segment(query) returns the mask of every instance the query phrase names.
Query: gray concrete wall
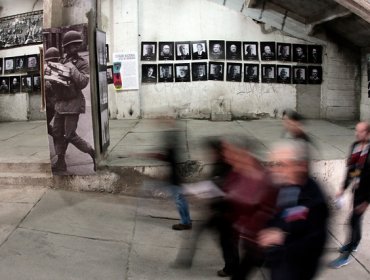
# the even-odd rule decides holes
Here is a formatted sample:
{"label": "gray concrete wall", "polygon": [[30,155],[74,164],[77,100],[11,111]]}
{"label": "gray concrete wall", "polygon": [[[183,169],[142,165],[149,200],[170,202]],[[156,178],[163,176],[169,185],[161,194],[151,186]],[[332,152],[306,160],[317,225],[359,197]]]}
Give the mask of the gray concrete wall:
{"label": "gray concrete wall", "polygon": [[361,65],[361,90],[360,111],[360,119],[362,120],[366,120],[370,121],[370,99],[368,96],[368,60],[370,63],[370,48],[364,48],[363,50],[362,48]]}

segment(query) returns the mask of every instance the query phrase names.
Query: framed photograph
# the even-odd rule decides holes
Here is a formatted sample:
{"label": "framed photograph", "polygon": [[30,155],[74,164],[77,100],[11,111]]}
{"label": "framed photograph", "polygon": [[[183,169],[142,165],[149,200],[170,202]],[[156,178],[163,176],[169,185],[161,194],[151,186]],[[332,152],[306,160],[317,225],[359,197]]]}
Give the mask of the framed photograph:
{"label": "framed photograph", "polygon": [[38,55],[29,55],[26,57],[27,67],[27,71],[39,71],[39,60]]}
{"label": "framed photograph", "polygon": [[172,82],[174,81],[174,77],[173,72],[174,74],[173,68],[173,64],[158,64],[158,74],[159,72],[158,82]]}
{"label": "framed photograph", "polygon": [[259,64],[244,64],[244,82],[248,82],[259,83]]}
{"label": "framed photograph", "polygon": [[224,79],[224,63],[222,62],[209,62],[209,73],[208,80],[212,80],[223,81]]}
{"label": "framed photograph", "polygon": [[33,77],[32,81],[33,85],[33,91],[38,92],[36,91],[40,91],[41,87],[41,82],[40,75],[37,74],[32,76]]}
{"label": "framed photograph", "polygon": [[141,60],[144,61],[156,61],[156,54],[157,46],[157,42],[142,42],[141,45]]}
{"label": "framed photograph", "polygon": [[307,62],[307,45],[301,44],[293,44],[293,61],[296,62]]}
{"label": "framed photograph", "polygon": [[203,41],[195,41],[191,42],[192,48],[192,59],[195,60],[204,59],[208,59],[207,47],[207,43],[204,39]]}
{"label": "framed photograph", "polygon": [[291,84],[291,66],[285,65],[277,65],[277,83]]}
{"label": "framed photograph", "polygon": [[6,74],[10,73],[14,73],[15,69],[15,62],[14,57],[6,57],[4,60],[4,73]]}
{"label": "framed photograph", "polygon": [[243,59],[246,60],[258,60],[258,42],[243,42]]}
{"label": "framed photograph", "polygon": [[226,41],[226,59],[229,60],[241,60],[241,41]]}
{"label": "framed photograph", "polygon": [[10,48],[27,45],[37,44],[41,44],[43,41],[42,31],[43,27],[43,11],[43,10],[26,13],[0,18],[0,30],[2,30],[1,34],[0,45],[0,49],[6,48]]}
{"label": "framed photograph", "polygon": [[276,60],[276,53],[275,46],[275,42],[260,42],[261,60],[266,61]]}
{"label": "framed photograph", "polygon": [[307,67],[303,66],[293,66],[293,83],[296,84],[306,84],[307,82]]}
{"label": "framed photograph", "polygon": [[291,44],[285,43],[277,43],[277,60],[282,61],[290,61],[292,60],[291,49]]}
{"label": "framed photograph", "polygon": [[221,40],[210,40],[209,43],[209,58],[215,60],[224,60],[225,58],[225,41]]}
{"label": "framed photograph", "polygon": [[113,67],[114,66],[110,65],[108,66],[107,67],[107,83],[109,84],[113,84]]}
{"label": "framed photograph", "polygon": [[155,64],[142,64],[142,83],[156,83],[157,81],[157,65]]}
{"label": "framed photograph", "polygon": [[106,62],[109,62],[109,45],[107,44],[105,44],[105,50],[106,58]]}
{"label": "framed photograph", "polygon": [[308,66],[308,83],[311,84],[321,84],[322,82],[322,67],[320,66]]}
{"label": "framed photograph", "polygon": [[26,92],[31,93],[33,91],[32,76],[28,75],[26,76],[21,76],[21,92]]}
{"label": "framed photograph", "polygon": [[174,60],[174,42],[159,42],[159,60]]}
{"label": "framed photograph", "polygon": [[263,64],[261,65],[262,79],[262,83],[275,83],[276,81],[276,65],[270,64]]}
{"label": "framed photograph", "polygon": [[25,62],[26,57],[24,56],[18,56],[20,57],[15,57],[15,72],[17,73],[22,72],[26,72],[26,60]]}
{"label": "framed photograph", "polygon": [[9,93],[10,91],[9,81],[9,77],[0,77],[0,93],[5,94]]}
{"label": "framed photograph", "polygon": [[3,58],[0,58],[0,75],[4,74],[3,73]]}
{"label": "framed photograph", "polygon": [[20,78],[20,76],[11,76],[10,78],[9,76],[10,86],[10,93],[19,93],[21,89]]}
{"label": "framed photograph", "polygon": [[188,63],[184,63],[180,64],[175,64],[175,82],[190,82],[190,64]]}
{"label": "framed photograph", "polygon": [[190,42],[175,42],[176,52],[176,60],[190,60],[191,58],[190,50],[191,50],[190,46]]}
{"label": "framed photograph", "polygon": [[323,50],[322,46],[318,45],[308,45],[308,62],[311,63],[316,63],[321,64],[322,62],[322,50]]}
{"label": "framed photograph", "polygon": [[206,62],[202,62],[200,63],[192,63],[192,81],[206,81],[207,79],[207,64]]}
{"label": "framed photograph", "polygon": [[228,81],[241,82],[242,70],[242,64],[240,63],[227,63],[227,70],[226,81]]}

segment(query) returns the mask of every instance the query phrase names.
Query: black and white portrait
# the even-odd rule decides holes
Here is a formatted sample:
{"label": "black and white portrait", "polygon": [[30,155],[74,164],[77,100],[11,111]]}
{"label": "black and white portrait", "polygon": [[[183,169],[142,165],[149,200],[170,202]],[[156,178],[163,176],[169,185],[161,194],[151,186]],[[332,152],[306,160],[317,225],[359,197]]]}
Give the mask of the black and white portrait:
{"label": "black and white portrait", "polygon": [[144,61],[155,61],[156,59],[156,51],[157,43],[155,42],[142,42],[141,45],[141,60]]}
{"label": "black and white portrait", "polygon": [[308,45],[308,62],[311,63],[316,63],[321,64],[322,62],[322,46],[318,45]]}
{"label": "black and white portrait", "polygon": [[207,80],[207,64],[206,62],[202,62],[200,63],[192,63],[192,81],[203,81]]}
{"label": "black and white portrait", "polygon": [[176,60],[190,60],[191,58],[190,50],[191,50],[190,46],[190,42],[175,42],[176,54]]}
{"label": "black and white portrait", "polygon": [[283,65],[277,65],[277,83],[291,84],[291,66]]}
{"label": "black and white portrait", "polygon": [[38,44],[42,43],[43,39],[42,35],[43,21],[43,10],[29,13],[20,14],[12,16],[1,18],[0,23],[0,49],[5,48],[10,48],[25,45]]}
{"label": "black and white portrait", "polygon": [[208,80],[212,80],[223,81],[224,79],[224,63],[222,62],[209,62],[209,73]]}
{"label": "black and white portrait", "polygon": [[0,77],[0,93],[5,94],[10,92],[9,81],[9,77]]}
{"label": "black and white portrait", "polygon": [[306,84],[307,82],[307,77],[306,79],[307,72],[307,68],[304,66],[293,66],[293,83],[296,84]]}
{"label": "black and white portrait", "polygon": [[277,60],[282,61],[290,61],[292,60],[291,51],[291,44],[285,43],[277,43]]}
{"label": "black and white portrait", "polygon": [[3,71],[3,58],[0,58],[0,75],[2,75]]}
{"label": "black and white portrait", "polygon": [[322,67],[320,66],[308,66],[308,83],[311,84],[321,84],[322,82]]}
{"label": "black and white portrait", "polygon": [[113,84],[113,67],[114,66],[110,65],[108,66],[107,67],[107,83],[109,84]]}
{"label": "black and white portrait", "polygon": [[11,76],[10,78],[9,76],[10,84],[10,93],[19,93],[21,89],[20,78],[20,76]]}
{"label": "black and white portrait", "polygon": [[158,74],[159,72],[158,82],[172,82],[174,81],[173,68],[173,64],[159,64],[158,67]]}
{"label": "black and white portrait", "polygon": [[142,83],[156,83],[157,81],[157,65],[155,64],[142,64]]}
{"label": "black and white portrait", "polygon": [[260,42],[261,56],[261,60],[268,61],[272,60],[276,60],[276,53],[275,46],[275,42]]}
{"label": "black and white portrait", "polygon": [[27,71],[39,71],[38,56],[36,55],[30,55],[26,57],[27,65]]}
{"label": "black and white portrait", "polygon": [[258,42],[243,42],[243,56],[244,60],[258,60]]}
{"label": "black and white portrait", "polygon": [[293,61],[296,62],[303,62],[303,63],[307,62],[307,46],[303,44],[293,44]]}
{"label": "black and white portrait", "polygon": [[106,58],[106,62],[109,62],[109,55],[110,57],[109,52],[109,44],[105,44],[105,50]]}
{"label": "black and white portrait", "polygon": [[204,59],[208,59],[207,44],[207,42],[205,41],[193,41],[192,43],[191,41],[192,49],[192,59],[195,60]]}
{"label": "black and white portrait", "polygon": [[21,76],[21,91],[23,92],[27,92],[29,93],[33,91],[32,76],[28,75],[29,76]]}
{"label": "black and white portrait", "polygon": [[6,74],[10,73],[14,73],[15,69],[15,62],[14,57],[8,57],[4,59],[4,73]]}
{"label": "black and white portrait", "polygon": [[227,63],[227,71],[226,80],[228,81],[241,82],[242,68],[242,64],[240,63]]}
{"label": "black and white portrait", "polygon": [[262,79],[262,83],[275,83],[276,81],[276,65],[270,64],[263,64],[261,65]]}
{"label": "black and white portrait", "polygon": [[20,57],[15,57],[15,72],[19,73],[20,72],[26,72],[26,69],[25,56],[18,56]]}
{"label": "black and white portrait", "polygon": [[175,64],[175,82],[190,82],[190,64],[188,63],[185,63],[181,64]]}
{"label": "black and white portrait", "polygon": [[40,91],[41,87],[41,80],[40,75],[33,75],[33,91],[36,92]]}
{"label": "black and white portrait", "polygon": [[209,55],[210,59],[217,60],[224,60],[225,58],[225,41],[221,40],[210,40],[209,43]]}
{"label": "black and white portrait", "polygon": [[259,81],[259,64],[244,64],[244,82],[249,82],[258,83]]}
{"label": "black and white portrait", "polygon": [[226,59],[231,60],[241,60],[242,58],[241,53],[241,42],[239,41],[226,41]]}
{"label": "black and white portrait", "polygon": [[159,42],[158,53],[159,51],[159,60],[174,60],[174,42]]}

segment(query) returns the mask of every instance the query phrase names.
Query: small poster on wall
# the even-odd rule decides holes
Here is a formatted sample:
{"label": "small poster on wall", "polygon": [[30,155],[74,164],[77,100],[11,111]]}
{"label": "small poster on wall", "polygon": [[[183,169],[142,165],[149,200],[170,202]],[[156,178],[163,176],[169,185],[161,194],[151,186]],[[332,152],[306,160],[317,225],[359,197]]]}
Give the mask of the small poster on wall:
{"label": "small poster on wall", "polygon": [[321,64],[322,62],[322,46],[318,45],[308,45],[308,62],[311,63],[316,63]]}
{"label": "small poster on wall", "polygon": [[156,64],[143,64],[142,67],[142,83],[156,83],[157,81],[157,69]]}
{"label": "small poster on wall", "polygon": [[303,66],[293,66],[293,83],[298,84],[306,84],[307,82],[306,76],[307,74],[307,68]]}
{"label": "small poster on wall", "polygon": [[174,60],[174,42],[159,42],[159,60]]}
{"label": "small poster on wall", "polygon": [[285,65],[277,65],[277,82],[279,83],[290,84],[291,82],[291,66]]}
{"label": "small poster on wall", "polygon": [[176,47],[176,60],[189,60],[191,59],[190,50],[190,42],[177,42],[175,43]]}
{"label": "small poster on wall", "polygon": [[184,63],[180,64],[175,64],[175,82],[190,82],[190,64],[188,63]]}
{"label": "small poster on wall", "polygon": [[203,81],[207,80],[207,63],[205,62],[201,62],[203,63],[192,63],[192,81]]}
{"label": "small poster on wall", "polygon": [[222,62],[210,62],[209,65],[209,75],[208,79],[211,80],[223,81],[224,79],[224,63]]}
{"label": "small poster on wall", "polygon": [[244,60],[258,60],[258,42],[244,42],[243,45],[244,53],[243,51],[243,56]]}
{"label": "small poster on wall", "polygon": [[224,60],[225,58],[225,41],[221,40],[210,40],[209,43],[209,45],[210,59],[219,60],[217,59]]}
{"label": "small poster on wall", "polygon": [[228,81],[241,82],[242,64],[240,63],[227,63],[227,73],[226,80]]}
{"label": "small poster on wall", "polygon": [[141,60],[146,61],[155,61],[156,59],[156,49],[157,43],[155,42],[142,42],[141,45]]}
{"label": "small poster on wall", "polygon": [[158,82],[173,82],[173,64],[159,64],[158,67],[158,74],[159,72]]}
{"label": "small poster on wall", "polygon": [[272,83],[276,82],[276,65],[268,64],[263,64],[261,65],[262,73],[262,83]]}
{"label": "small poster on wall", "polygon": [[195,60],[202,59],[206,59],[208,58],[207,49],[207,42],[205,41],[196,41],[191,43],[192,45],[192,59]]}
{"label": "small poster on wall", "polygon": [[259,81],[259,65],[257,64],[245,64],[244,67],[245,67],[244,72],[244,82],[251,82],[258,83]]}
{"label": "small poster on wall", "polygon": [[122,84],[122,90],[135,90],[139,88],[138,75],[138,64],[137,53],[133,52],[131,53],[113,53],[113,70],[115,74],[115,71],[114,66],[116,62],[121,64],[119,71],[119,72],[121,76]]}
{"label": "small poster on wall", "polygon": [[9,77],[0,77],[0,93],[5,94],[9,93]]}
{"label": "small poster on wall", "polygon": [[322,67],[320,66],[308,66],[308,83],[311,84],[321,84],[322,82]]}
{"label": "small poster on wall", "polygon": [[227,41],[226,44],[226,59],[231,60],[241,60],[241,41]]}

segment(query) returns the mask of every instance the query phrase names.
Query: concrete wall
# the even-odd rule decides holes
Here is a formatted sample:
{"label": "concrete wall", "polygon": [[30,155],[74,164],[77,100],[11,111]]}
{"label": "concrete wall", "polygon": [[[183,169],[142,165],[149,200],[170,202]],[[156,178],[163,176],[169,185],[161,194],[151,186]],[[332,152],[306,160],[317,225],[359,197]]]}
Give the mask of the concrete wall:
{"label": "concrete wall", "polygon": [[368,96],[368,61],[370,58],[370,48],[364,48],[363,50],[362,48],[361,65],[361,89],[360,110],[360,120],[365,120],[370,121],[370,99]]}

